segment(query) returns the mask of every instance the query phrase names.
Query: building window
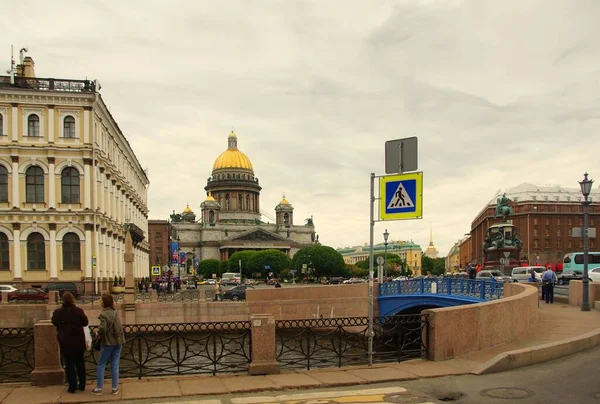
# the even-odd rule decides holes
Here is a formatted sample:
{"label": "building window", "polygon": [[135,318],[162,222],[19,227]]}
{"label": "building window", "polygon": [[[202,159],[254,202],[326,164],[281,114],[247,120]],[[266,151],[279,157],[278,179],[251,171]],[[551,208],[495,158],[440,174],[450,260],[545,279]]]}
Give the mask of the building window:
{"label": "building window", "polygon": [[289,213],[285,213],[284,216],[284,224],[288,225],[289,223]]}
{"label": "building window", "polygon": [[0,270],[10,270],[9,253],[9,243],[7,235],[3,233],[0,233]]}
{"label": "building window", "polygon": [[215,219],[215,215],[213,210],[210,210],[209,213],[209,223],[214,223]]}
{"label": "building window", "polygon": [[561,219],[559,218],[557,218],[557,221],[556,223],[559,227],[561,224]]}
{"label": "building window", "polygon": [[[561,242],[560,240],[556,242],[556,247],[557,249],[561,248]],[[561,255],[562,254],[558,254],[559,258]]]}
{"label": "building window", "polygon": [[61,197],[62,203],[80,203],[80,184],[79,173],[76,169],[71,167],[67,167],[62,171],[61,176]]}
{"label": "building window", "polygon": [[536,238],[535,240],[534,238],[533,243],[534,248],[539,248],[539,242]]}
{"label": "building window", "polygon": [[533,231],[533,236],[536,237],[538,236],[538,230],[534,228]]}
{"label": "building window", "polygon": [[80,240],[78,235],[72,232],[66,234],[63,238],[62,245],[63,253],[63,270],[81,270],[81,259]]}
{"label": "building window", "polygon": [[162,258],[162,253],[163,255],[162,247],[157,247],[155,251],[155,255],[158,259],[159,256],[161,260]]}
{"label": "building window", "polygon": [[26,174],[26,203],[44,203],[44,175],[43,171],[40,167],[36,166],[32,166],[27,169]]}
{"label": "building window", "polygon": [[0,165],[0,202],[8,202],[8,171],[4,166]]}
{"label": "building window", "polygon": [[3,136],[4,135],[3,130],[3,116],[0,112],[0,136]]}
{"label": "building window", "polygon": [[46,270],[45,261],[45,242],[43,236],[39,233],[31,233],[27,239],[27,270]]}
{"label": "building window", "polygon": [[549,229],[546,229],[545,232],[545,237],[550,237],[550,233]]}
{"label": "building window", "polygon": [[155,234],[155,241],[160,242],[162,241],[162,232],[158,231]]}
{"label": "building window", "polygon": [[40,135],[40,121],[39,116],[35,114],[32,114],[28,116],[28,133],[27,131],[28,136],[33,137],[39,137]]}
{"label": "building window", "polygon": [[246,197],[246,210],[249,211],[250,211],[250,199],[248,195]]}
{"label": "building window", "polygon": [[243,210],[243,199],[241,194],[238,194],[238,208],[239,210]]}
{"label": "building window", "polygon": [[[595,223],[594,219],[590,219],[590,226],[594,226],[595,224]],[[1,185],[1,180],[0,183]]]}
{"label": "building window", "polygon": [[559,229],[557,229],[557,237],[560,237],[561,235],[561,230]]}
{"label": "building window", "polygon": [[545,243],[545,248],[548,249],[550,248],[550,240],[546,240]]}
{"label": "building window", "polygon": [[547,218],[546,221],[546,226],[549,226],[550,224],[550,219]]}
{"label": "building window", "polygon": [[229,194],[226,194],[225,197],[225,210],[229,210],[229,204],[230,200],[229,198]]}
{"label": "building window", "polygon": [[538,219],[536,218],[534,218],[533,223],[535,225],[539,224],[538,223]]}
{"label": "building window", "polygon": [[570,227],[572,224],[572,220],[570,217],[567,222],[567,223]]}
{"label": "building window", "polygon": [[64,118],[63,125],[63,136],[66,138],[75,138],[76,136],[75,119],[74,117],[69,115]]}

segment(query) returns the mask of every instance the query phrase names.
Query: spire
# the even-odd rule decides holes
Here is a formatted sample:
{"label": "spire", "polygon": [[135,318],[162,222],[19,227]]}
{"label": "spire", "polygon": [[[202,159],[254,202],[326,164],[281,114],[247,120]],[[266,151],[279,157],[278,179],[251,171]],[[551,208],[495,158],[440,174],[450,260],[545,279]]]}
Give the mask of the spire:
{"label": "spire", "polygon": [[433,246],[434,245],[433,242],[432,229],[432,225],[430,225],[430,239],[429,246]]}

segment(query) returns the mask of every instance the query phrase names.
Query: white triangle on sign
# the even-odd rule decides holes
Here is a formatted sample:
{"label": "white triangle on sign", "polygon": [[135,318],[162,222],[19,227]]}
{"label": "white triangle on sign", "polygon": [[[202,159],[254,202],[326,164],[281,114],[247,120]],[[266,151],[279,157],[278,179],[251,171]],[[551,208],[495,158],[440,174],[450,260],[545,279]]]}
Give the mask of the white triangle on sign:
{"label": "white triangle on sign", "polygon": [[400,208],[415,207],[414,203],[408,194],[402,182],[400,182],[387,207],[387,209]]}

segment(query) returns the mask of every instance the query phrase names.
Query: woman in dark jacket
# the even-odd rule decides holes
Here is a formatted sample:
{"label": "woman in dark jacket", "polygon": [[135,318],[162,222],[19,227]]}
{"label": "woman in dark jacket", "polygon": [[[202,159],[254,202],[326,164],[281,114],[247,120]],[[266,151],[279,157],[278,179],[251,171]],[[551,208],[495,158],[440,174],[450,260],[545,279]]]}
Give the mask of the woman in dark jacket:
{"label": "woman in dark jacket", "polygon": [[68,393],[75,393],[77,389],[84,391],[86,383],[84,356],[86,350],[85,337],[83,327],[88,326],[88,319],[83,310],[75,306],[75,300],[73,295],[69,292],[65,292],[62,297],[63,301],[62,307],[54,311],[52,318],[52,322],[58,330],[58,339],[64,359],[66,376],[69,384]]}

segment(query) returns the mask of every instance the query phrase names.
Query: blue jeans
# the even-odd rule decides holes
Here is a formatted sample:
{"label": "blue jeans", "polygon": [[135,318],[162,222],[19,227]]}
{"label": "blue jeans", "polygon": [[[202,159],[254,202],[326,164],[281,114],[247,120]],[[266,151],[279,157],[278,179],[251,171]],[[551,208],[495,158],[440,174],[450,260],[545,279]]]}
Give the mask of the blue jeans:
{"label": "blue jeans", "polygon": [[122,346],[120,345],[116,345],[114,346],[102,346],[99,354],[97,368],[97,380],[96,386],[98,389],[102,389],[104,384],[104,380],[105,368],[108,361],[111,360],[111,373],[112,389],[114,390],[118,388],[119,374],[119,365]]}

